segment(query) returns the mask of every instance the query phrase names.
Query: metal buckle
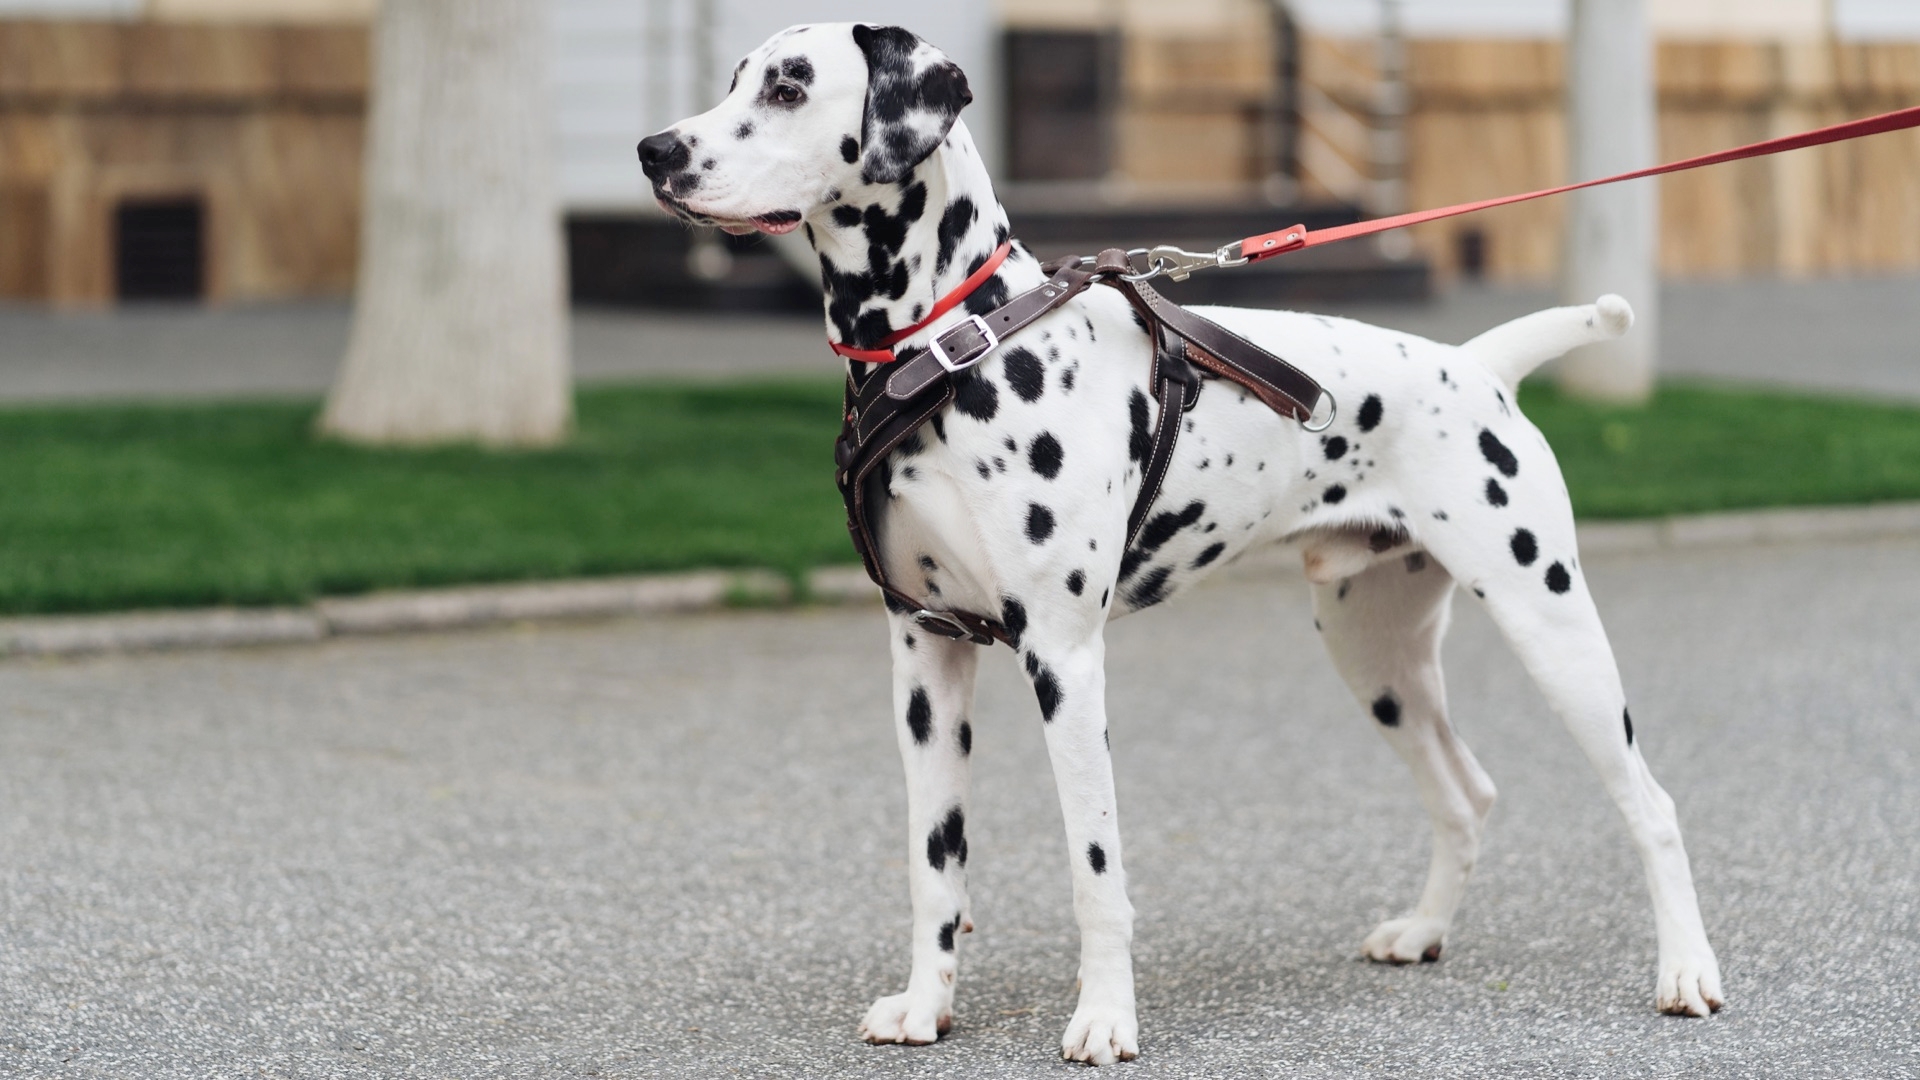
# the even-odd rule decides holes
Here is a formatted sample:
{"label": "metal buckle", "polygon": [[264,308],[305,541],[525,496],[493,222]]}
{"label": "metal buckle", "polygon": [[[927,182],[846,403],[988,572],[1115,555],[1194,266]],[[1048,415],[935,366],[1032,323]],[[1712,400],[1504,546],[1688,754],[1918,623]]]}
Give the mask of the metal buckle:
{"label": "metal buckle", "polygon": [[1337,401],[1332,393],[1322,387],[1321,392],[1321,399],[1328,404],[1326,419],[1317,426],[1312,423],[1313,419],[1319,412],[1319,401],[1316,402],[1307,419],[1302,421],[1302,428],[1309,432],[1316,433],[1326,430],[1335,420],[1337,413]]}
{"label": "metal buckle", "polygon": [[[962,323],[950,328],[941,335],[936,335],[929,341],[928,350],[940,365],[950,372],[957,373],[979,362],[999,344],[998,339],[979,315],[971,315]],[[977,353],[962,361],[954,361],[940,343],[940,337],[969,322],[974,326],[985,341],[985,346]]]}
{"label": "metal buckle", "polygon": [[992,645],[992,638],[975,632],[948,614],[923,608],[913,613],[913,617],[919,625],[930,632],[954,639],[966,639],[977,645]]}

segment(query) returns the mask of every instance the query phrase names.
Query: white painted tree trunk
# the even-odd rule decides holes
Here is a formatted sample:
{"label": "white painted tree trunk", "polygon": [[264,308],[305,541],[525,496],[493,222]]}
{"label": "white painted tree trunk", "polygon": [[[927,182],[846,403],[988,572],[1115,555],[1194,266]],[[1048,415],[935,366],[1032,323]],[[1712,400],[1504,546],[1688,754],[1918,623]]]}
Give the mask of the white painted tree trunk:
{"label": "white painted tree trunk", "polygon": [[354,323],[345,359],[320,421],[323,432],[356,442],[409,444],[472,440],[501,445],[550,444],[566,435],[572,412],[564,270],[552,158],[547,5],[538,0],[384,0],[376,24],[363,234]]}
{"label": "white painted tree trunk", "polygon": [[[1573,351],[1558,367],[1559,382],[1570,395],[1595,400],[1639,402],[1651,396],[1655,374],[1658,326],[1658,189],[1654,180],[1639,180],[1570,194],[1559,287],[1564,303],[1585,304],[1610,291],[1624,296],[1634,309],[1635,323],[1628,335]],[[1650,39],[1643,0],[1573,0],[1568,63],[1568,130],[1570,179],[1587,179],[1653,165],[1657,151],[1657,122]]]}

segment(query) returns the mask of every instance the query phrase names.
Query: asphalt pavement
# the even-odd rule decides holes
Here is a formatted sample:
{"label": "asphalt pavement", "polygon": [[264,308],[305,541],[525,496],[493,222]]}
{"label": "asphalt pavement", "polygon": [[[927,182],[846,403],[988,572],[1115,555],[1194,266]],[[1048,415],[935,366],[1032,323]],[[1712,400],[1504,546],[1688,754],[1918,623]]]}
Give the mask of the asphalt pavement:
{"label": "asphalt pavement", "polygon": [[[350,307],[342,300],[213,307],[130,305],[109,311],[56,313],[38,307],[0,304],[0,403],[88,399],[157,399],[319,395],[333,379],[350,330]],[[1808,280],[1675,281],[1663,285],[1659,361],[1667,374],[1734,380],[1920,400],[1920,280],[1912,275]],[[833,373],[839,363],[825,348],[818,316],[675,313],[579,308],[572,319],[572,360],[583,383],[665,376],[698,378]],[[1457,344],[1499,323],[1557,302],[1549,289],[1466,284],[1423,303],[1327,303],[1316,308]]]}
{"label": "asphalt pavement", "polygon": [[[1067,863],[1036,707],[1003,649],[986,662],[976,712],[970,873],[978,932],[963,939],[955,1032],[933,1048],[867,1047],[853,1033],[871,997],[900,989],[907,968],[906,850],[880,611],[864,607],[710,613],[234,650],[0,662],[0,1074],[37,1077],[984,1077],[1081,1075],[1055,1057],[1073,1000],[1075,954]],[[1412,902],[1426,865],[1426,825],[1401,765],[1338,684],[1314,637],[1302,581],[1273,571],[1233,570],[1164,607],[1111,628],[1109,701],[1137,933],[1143,1055],[1117,1077],[1912,1077],[1920,1074],[1920,623],[1920,540],[1592,555],[1585,566],[1621,659],[1644,752],[1678,804],[1730,1004],[1707,1021],[1654,1014],[1654,928],[1639,865],[1597,781],[1467,595],[1446,653],[1456,722],[1502,790],[1476,878],[1442,962],[1394,969],[1357,958],[1364,932]]]}

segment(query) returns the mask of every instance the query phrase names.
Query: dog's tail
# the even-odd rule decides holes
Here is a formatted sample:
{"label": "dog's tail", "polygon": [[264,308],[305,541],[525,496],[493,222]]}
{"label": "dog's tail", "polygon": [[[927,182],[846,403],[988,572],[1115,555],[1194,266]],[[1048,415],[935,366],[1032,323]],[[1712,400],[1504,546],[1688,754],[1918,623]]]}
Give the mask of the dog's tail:
{"label": "dog's tail", "polygon": [[1619,337],[1633,324],[1633,312],[1625,299],[1612,293],[1600,297],[1594,304],[1554,308],[1532,313],[1488,330],[1462,346],[1511,388],[1543,362],[1556,358],[1575,347]]}

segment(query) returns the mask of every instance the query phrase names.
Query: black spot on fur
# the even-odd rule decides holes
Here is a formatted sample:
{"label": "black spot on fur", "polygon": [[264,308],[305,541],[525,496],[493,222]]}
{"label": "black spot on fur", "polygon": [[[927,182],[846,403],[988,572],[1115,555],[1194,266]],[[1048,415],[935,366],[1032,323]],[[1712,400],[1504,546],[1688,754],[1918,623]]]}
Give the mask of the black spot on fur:
{"label": "black spot on fur", "polygon": [[1528,529],[1520,528],[1513,533],[1510,540],[1510,549],[1517,562],[1523,567],[1532,565],[1538,557],[1538,548],[1535,536]]}
{"label": "black spot on fur", "polygon": [[990,479],[992,474],[992,470],[984,460],[976,459],[975,464],[975,468],[977,472],[982,479]]}
{"label": "black spot on fur", "polygon": [[941,950],[945,952],[955,952],[955,936],[960,926],[961,917],[957,915],[952,919],[940,927],[938,943]]}
{"label": "black spot on fur", "polygon": [[930,701],[924,688],[916,687],[911,692],[906,716],[906,720],[915,743],[924,746],[931,738],[932,722]]}
{"label": "black spot on fur", "polygon": [[1336,435],[1322,439],[1323,449],[1326,459],[1330,461],[1338,460],[1344,456],[1348,449],[1348,443],[1344,437]]}
{"label": "black spot on fur", "polygon": [[924,443],[918,431],[911,432],[897,444],[896,451],[904,457],[917,454],[924,450]]}
{"label": "black spot on fur", "polygon": [[952,857],[957,864],[964,866],[967,859],[967,845],[964,829],[964,811],[956,805],[950,809],[942,821],[929,833],[927,843],[927,857],[929,865],[937,871],[943,870],[948,858]]}
{"label": "black spot on fur", "polygon": [[1401,714],[1401,705],[1389,690],[1376,698],[1371,706],[1372,715],[1382,725],[1390,727],[1398,726]]}
{"label": "black spot on fur", "polygon": [[930,419],[930,425],[937,439],[944,444],[947,440],[942,412],[936,412]]}
{"label": "black spot on fur", "polygon": [[977,218],[979,212],[972,200],[965,196],[960,196],[947,206],[938,225],[938,247],[935,266],[936,273],[944,273],[951,261],[957,245]]}
{"label": "black spot on fur", "polygon": [[852,135],[843,136],[840,146],[841,155],[846,163],[851,164],[857,160],[859,153],[859,143]]}
{"label": "black spot on fur", "polygon": [[1026,669],[1035,689],[1037,700],[1042,712],[1044,721],[1050,722],[1054,715],[1061,701],[1061,692],[1058,681],[1049,668],[1032,653],[1028,653],[1025,663]]}
{"label": "black spot on fur", "polygon": [[1556,561],[1550,565],[1545,574],[1545,582],[1549,590],[1556,594],[1563,594],[1569,591],[1571,584],[1570,574],[1560,562]]}
{"label": "black spot on fur", "polygon": [[1066,587],[1071,594],[1078,596],[1082,594],[1085,582],[1085,576],[1083,571],[1077,569],[1069,573],[1065,581]]}
{"label": "black spot on fur", "polygon": [[750,137],[754,131],[754,125],[749,121],[743,121],[733,130],[733,136],[738,140],[744,140]]}
{"label": "black spot on fur", "polygon": [[1383,404],[1378,395],[1368,395],[1361,405],[1356,416],[1357,426],[1362,433],[1373,431],[1381,421],[1383,412]]}
{"label": "black spot on fur", "polygon": [[1479,438],[1479,445],[1484,457],[1503,475],[1509,478],[1516,476],[1519,468],[1517,458],[1490,430],[1482,429]]}
{"label": "black spot on fur", "polygon": [[1634,741],[1634,731],[1629,710],[1623,708],[1623,722],[1625,733],[1626,742],[1630,747]]}
{"label": "black spot on fur", "polygon": [[1162,512],[1151,518],[1141,530],[1136,549],[1149,553],[1157,550],[1180,531],[1197,523],[1205,512],[1205,503],[1196,499],[1177,513],[1169,511]]}
{"label": "black spot on fur", "polygon": [[1148,426],[1150,420],[1148,400],[1145,394],[1136,388],[1131,394],[1129,400],[1130,431],[1129,444],[1129,458],[1136,462],[1145,462],[1151,451],[1152,439]]}
{"label": "black spot on fur", "polygon": [[1043,543],[1052,535],[1055,525],[1054,515],[1048,508],[1036,503],[1030,503],[1027,516],[1025,530],[1028,539],[1035,544]]}
{"label": "black spot on fur", "polygon": [[1076,363],[1063,369],[1060,376],[1060,383],[1063,394],[1074,389],[1078,364]]}
{"label": "black spot on fur", "polygon": [[1046,479],[1051,480],[1057,477],[1063,465],[1063,449],[1057,439],[1049,433],[1044,432],[1034,438],[1029,447],[1028,462],[1034,472]]}
{"label": "black spot on fur", "polygon": [[1124,553],[1120,566],[1117,580],[1123,582],[1130,578],[1149,557],[1149,554],[1136,548]]}
{"label": "black spot on fur", "polygon": [[994,383],[980,375],[977,370],[970,368],[954,377],[955,389],[955,406],[960,412],[984,423],[992,420],[997,413],[997,388]]}
{"label": "black spot on fur", "polygon": [[803,86],[811,85],[815,77],[815,72],[810,60],[803,56],[794,56],[782,60],[781,73],[787,78]]}
{"label": "black spot on fur", "polygon": [[855,228],[861,224],[862,216],[860,210],[852,206],[843,204],[834,207],[831,215],[835,225],[844,228]]}
{"label": "black spot on fur", "polygon": [[1020,398],[1028,402],[1036,401],[1043,393],[1045,385],[1045,373],[1041,361],[1029,350],[1017,346],[1003,350],[1003,365],[1009,385]]}
{"label": "black spot on fur", "polygon": [[1167,587],[1172,570],[1170,566],[1159,566],[1146,573],[1128,595],[1128,604],[1136,610],[1153,606],[1163,601],[1167,595]]}
{"label": "black spot on fur", "polygon": [[963,720],[958,726],[957,736],[960,749],[963,756],[970,756],[972,744],[972,731],[970,722]]}
{"label": "black spot on fur", "polygon": [[1485,489],[1485,495],[1488,503],[1495,507],[1503,507],[1508,504],[1509,498],[1503,487],[1493,478],[1487,478]]}
{"label": "black spot on fur", "polygon": [[1104,609],[1108,603],[1110,594],[1110,590],[1104,588],[1100,600],[1100,606]]}
{"label": "black spot on fur", "polygon": [[1223,552],[1226,545],[1222,542],[1216,542],[1205,549],[1192,561],[1191,568],[1197,569],[1207,566],[1216,559]]}
{"label": "black spot on fur", "polygon": [[883,601],[886,608],[892,614],[906,614],[914,610],[893,597],[892,593],[883,593]]}
{"label": "black spot on fur", "polygon": [[1424,571],[1428,566],[1426,554],[1419,552],[1414,552],[1407,555],[1404,561],[1407,572],[1412,573],[1418,573]]}
{"label": "black spot on fur", "polygon": [[1341,503],[1348,493],[1343,485],[1336,484],[1328,487],[1324,492],[1322,497],[1324,502],[1331,505]]}
{"label": "black spot on fur", "polygon": [[1023,634],[1028,624],[1027,614],[1022,604],[1014,597],[1003,597],[1001,617],[1002,624],[1006,628],[1013,647],[1018,648]]}
{"label": "black spot on fur", "polygon": [[1106,868],[1106,857],[1103,849],[1098,842],[1090,842],[1087,849],[1087,859],[1090,867],[1096,875],[1103,874]]}

